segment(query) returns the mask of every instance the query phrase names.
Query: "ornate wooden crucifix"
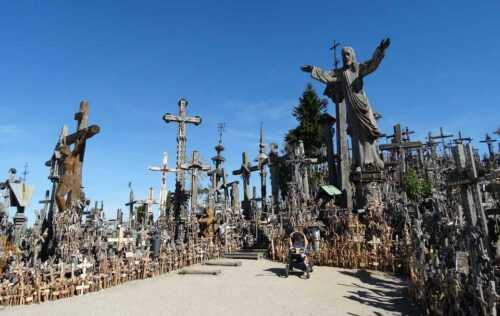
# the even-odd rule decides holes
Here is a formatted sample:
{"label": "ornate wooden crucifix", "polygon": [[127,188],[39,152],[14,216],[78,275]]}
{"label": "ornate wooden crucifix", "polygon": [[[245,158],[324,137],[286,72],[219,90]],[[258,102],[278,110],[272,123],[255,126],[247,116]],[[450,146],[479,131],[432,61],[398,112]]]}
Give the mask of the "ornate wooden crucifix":
{"label": "ornate wooden crucifix", "polygon": [[186,99],[182,98],[178,101],[179,114],[175,115],[167,113],[163,116],[163,120],[167,123],[173,122],[178,123],[177,144],[177,160],[176,167],[177,171],[176,178],[176,182],[180,184],[180,188],[184,190],[184,170],[181,166],[185,163],[186,147],[186,124],[190,124],[199,125],[202,121],[201,117],[197,116],[187,116],[186,110],[188,103]]}

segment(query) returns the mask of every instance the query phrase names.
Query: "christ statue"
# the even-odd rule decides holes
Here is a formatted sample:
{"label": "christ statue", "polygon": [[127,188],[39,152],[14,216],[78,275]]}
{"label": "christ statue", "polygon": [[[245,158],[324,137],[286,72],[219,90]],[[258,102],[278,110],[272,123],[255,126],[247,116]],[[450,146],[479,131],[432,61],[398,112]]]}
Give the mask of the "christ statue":
{"label": "christ statue", "polygon": [[343,67],[332,71],[327,71],[315,66],[307,65],[301,66],[302,70],[311,74],[312,78],[326,84],[325,94],[335,102],[345,102],[347,110],[347,133],[351,136],[353,160],[352,168],[371,169],[383,169],[384,165],[383,161],[380,156],[377,140],[381,135],[372,109],[363,88],[363,78],[367,75],[375,71],[382,60],[384,56],[385,51],[390,44],[390,39],[383,39],[376,49],[372,59],[362,63],[357,62],[354,49],[350,47],[345,47],[342,49]]}

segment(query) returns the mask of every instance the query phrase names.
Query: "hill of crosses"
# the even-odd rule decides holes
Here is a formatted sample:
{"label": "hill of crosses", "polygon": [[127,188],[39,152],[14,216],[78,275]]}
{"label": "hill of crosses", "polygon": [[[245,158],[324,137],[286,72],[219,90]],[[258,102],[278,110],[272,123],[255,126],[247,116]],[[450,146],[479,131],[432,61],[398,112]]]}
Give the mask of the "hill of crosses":
{"label": "hill of crosses", "polygon": [[[203,161],[200,151],[186,152],[190,131],[202,123],[202,118],[191,113],[188,99],[180,98],[177,105],[171,106],[171,113],[158,113],[157,120],[163,119],[165,132],[177,141],[176,153],[163,153],[162,163],[156,166],[136,166],[158,175],[161,181],[160,191],[134,192],[130,183],[130,192],[112,218],[106,218],[104,204],[85,194],[82,184],[86,157],[100,154],[92,149],[92,141],[100,137],[101,129],[88,101],[81,101],[74,116],[66,122],[54,144],[52,155],[35,167],[46,168],[48,178],[45,199],[36,204],[34,225],[28,226],[26,217],[34,188],[13,167],[0,183],[0,303],[5,306],[39,304],[100,291],[134,280],[152,278],[169,273],[200,274],[218,274],[217,266],[231,266],[247,260],[269,260],[283,266],[280,276],[286,277],[295,270],[304,278],[314,278],[314,268],[320,266],[369,271],[377,270],[391,273],[408,282],[407,295],[427,315],[497,315],[500,251],[500,154],[495,137],[500,136],[500,128],[474,143],[485,153],[482,158],[471,139],[442,127],[438,134],[429,133],[425,139],[414,139],[412,129],[393,122],[393,134],[383,134],[378,126],[380,115],[374,111],[363,88],[363,79],[383,71],[383,59],[390,47],[390,39],[382,39],[369,60],[358,61],[353,47],[340,48],[334,69],[323,69],[305,63],[296,72],[324,84],[324,96],[335,105],[335,117],[323,111],[301,124],[312,124],[318,128],[313,136],[298,127],[288,133],[284,148],[266,142],[263,125],[259,132],[259,140],[240,156],[228,158],[242,163],[237,170],[226,170],[223,139],[224,124],[219,125],[219,137],[215,141],[211,161]],[[309,85],[298,106],[308,107],[307,102],[326,104]],[[213,270],[193,269],[201,263],[210,266]],[[175,187],[168,187],[167,177],[175,178]],[[210,179],[207,188],[201,185],[201,177]],[[251,187],[251,177],[258,179],[259,186]],[[154,216],[153,207],[158,209],[158,216]]]}

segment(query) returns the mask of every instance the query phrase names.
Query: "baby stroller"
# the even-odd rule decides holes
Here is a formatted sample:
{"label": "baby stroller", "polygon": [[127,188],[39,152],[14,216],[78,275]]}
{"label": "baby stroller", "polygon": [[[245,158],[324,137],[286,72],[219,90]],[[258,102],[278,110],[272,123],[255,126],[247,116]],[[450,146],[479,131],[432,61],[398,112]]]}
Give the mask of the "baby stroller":
{"label": "baby stroller", "polygon": [[304,272],[306,279],[310,279],[310,274],[313,270],[312,264],[307,255],[308,241],[304,233],[297,231],[294,232],[289,235],[289,242],[290,248],[289,250],[287,264],[285,268],[285,277],[288,277],[289,273],[293,271],[294,268]]}

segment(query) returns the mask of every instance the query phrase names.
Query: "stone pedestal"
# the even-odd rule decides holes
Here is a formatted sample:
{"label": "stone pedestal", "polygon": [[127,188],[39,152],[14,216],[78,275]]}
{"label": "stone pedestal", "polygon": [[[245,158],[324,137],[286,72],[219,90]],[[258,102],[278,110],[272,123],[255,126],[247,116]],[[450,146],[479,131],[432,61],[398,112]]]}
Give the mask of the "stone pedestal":
{"label": "stone pedestal", "polygon": [[383,172],[378,170],[367,170],[363,171],[355,171],[351,172],[350,180],[354,183],[355,187],[355,193],[356,209],[362,209],[379,212],[382,208],[382,193],[381,184],[384,178],[383,176]]}

